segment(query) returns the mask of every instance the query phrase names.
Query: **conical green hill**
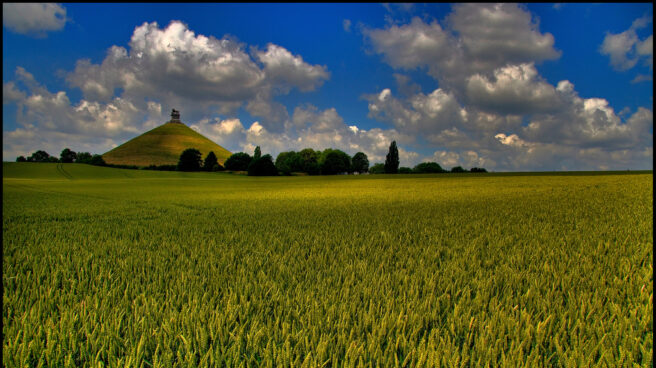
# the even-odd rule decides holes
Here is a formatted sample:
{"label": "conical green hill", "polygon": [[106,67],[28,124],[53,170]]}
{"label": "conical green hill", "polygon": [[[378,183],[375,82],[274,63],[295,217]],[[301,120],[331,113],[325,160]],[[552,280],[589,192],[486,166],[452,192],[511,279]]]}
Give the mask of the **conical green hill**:
{"label": "conical green hill", "polygon": [[134,138],[102,155],[106,163],[113,164],[144,166],[155,165],[176,165],[181,154],[185,149],[192,148],[199,149],[203,160],[211,150],[222,165],[232,153],[180,122],[168,122]]}

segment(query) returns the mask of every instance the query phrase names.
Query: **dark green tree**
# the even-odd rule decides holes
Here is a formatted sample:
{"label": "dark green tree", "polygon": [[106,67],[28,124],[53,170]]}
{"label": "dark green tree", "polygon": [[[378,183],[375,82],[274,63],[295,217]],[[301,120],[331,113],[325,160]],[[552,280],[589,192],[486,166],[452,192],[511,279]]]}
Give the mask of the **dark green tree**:
{"label": "dark green tree", "polygon": [[301,156],[297,153],[293,151],[288,151],[279,153],[275,161],[276,167],[280,174],[289,175],[293,172],[303,172],[303,162]]}
{"label": "dark green tree", "polygon": [[66,148],[61,152],[60,157],[60,161],[63,163],[70,163],[74,162],[77,158],[77,153],[73,151],[68,148]]}
{"label": "dark green tree", "polygon": [[26,162],[27,160],[24,156],[20,155],[22,156],[18,156],[16,159],[16,162]]}
{"label": "dark green tree", "polygon": [[77,163],[81,163],[88,164],[91,159],[92,155],[88,152],[78,152],[77,155],[77,157],[75,161]]}
{"label": "dark green tree", "polygon": [[388,153],[386,156],[385,164],[384,165],[385,169],[385,173],[398,173],[399,161],[398,150],[395,140],[390,145]]}
{"label": "dark green tree", "polygon": [[442,173],[446,171],[437,163],[433,162],[432,162],[422,162],[414,167],[413,171],[416,173]]}
{"label": "dark green tree", "polygon": [[28,162],[51,162],[50,160],[51,156],[46,152],[42,150],[39,150],[35,152],[29,157],[27,159]]}
{"label": "dark green tree", "polygon": [[184,171],[188,172],[201,170],[202,160],[200,151],[194,148],[189,148],[184,150],[180,156],[177,166],[177,171]]}
{"label": "dark green tree", "polygon": [[319,159],[319,163],[322,175],[332,175],[347,172],[349,172],[351,167],[350,156],[341,150],[333,149],[328,148],[322,152]]}
{"label": "dark green tree", "polygon": [[462,173],[467,172],[460,166],[455,166],[457,167],[453,167],[451,170],[452,173]]}
{"label": "dark green tree", "polygon": [[248,167],[248,176],[277,176],[278,172],[272,158],[270,154],[267,154],[262,156],[257,159],[252,160]]}
{"label": "dark green tree", "polygon": [[372,174],[381,174],[385,173],[385,167],[383,163],[377,163],[375,164],[369,168],[369,173]]}
{"label": "dark green tree", "polygon": [[470,170],[470,172],[475,173],[485,173],[488,171],[484,168],[472,167]]}
{"label": "dark green tree", "polygon": [[216,156],[213,151],[210,151],[207,155],[204,161],[203,166],[203,170],[206,171],[213,171],[214,166],[218,164],[218,161]]}
{"label": "dark green tree", "polygon": [[233,154],[224,162],[224,166],[226,170],[235,171],[247,171],[248,167],[252,160],[251,156],[249,154],[242,152],[238,152]]}
{"label": "dark green tree", "polygon": [[97,166],[105,166],[106,164],[101,154],[94,154],[89,161],[89,164]]}
{"label": "dark green tree", "polygon": [[351,166],[352,164],[351,171],[353,172],[364,173],[368,171],[369,169],[369,163],[368,158],[366,154],[362,152],[357,152],[353,157],[351,161]]}
{"label": "dark green tree", "polygon": [[260,158],[261,156],[261,151],[260,146],[257,146],[254,151],[253,160],[256,160]]}
{"label": "dark green tree", "polygon": [[310,175],[317,175],[320,173],[319,158],[320,152],[314,150],[310,148],[306,148],[297,153],[301,161],[301,171],[306,173]]}
{"label": "dark green tree", "polygon": [[399,169],[399,173],[402,174],[409,174],[413,172],[411,168],[407,167],[400,167]]}

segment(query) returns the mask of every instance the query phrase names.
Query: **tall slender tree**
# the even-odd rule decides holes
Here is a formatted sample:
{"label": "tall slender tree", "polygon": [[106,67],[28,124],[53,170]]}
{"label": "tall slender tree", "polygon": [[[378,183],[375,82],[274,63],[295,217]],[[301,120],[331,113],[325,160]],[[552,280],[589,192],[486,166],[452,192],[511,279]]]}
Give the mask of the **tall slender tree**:
{"label": "tall slender tree", "polygon": [[385,173],[398,173],[399,161],[398,151],[395,140],[394,142],[393,140],[389,148],[388,155],[387,153],[384,166],[385,170]]}

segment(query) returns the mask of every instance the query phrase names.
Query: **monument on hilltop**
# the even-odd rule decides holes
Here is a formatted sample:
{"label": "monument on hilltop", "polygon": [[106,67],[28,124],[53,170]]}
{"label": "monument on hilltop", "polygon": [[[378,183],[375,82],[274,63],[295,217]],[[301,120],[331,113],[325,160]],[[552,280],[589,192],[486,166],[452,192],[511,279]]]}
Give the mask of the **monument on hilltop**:
{"label": "monument on hilltop", "polygon": [[168,122],[173,123],[178,123],[182,124],[181,120],[180,119],[180,113],[178,110],[172,109],[171,116],[171,120]]}

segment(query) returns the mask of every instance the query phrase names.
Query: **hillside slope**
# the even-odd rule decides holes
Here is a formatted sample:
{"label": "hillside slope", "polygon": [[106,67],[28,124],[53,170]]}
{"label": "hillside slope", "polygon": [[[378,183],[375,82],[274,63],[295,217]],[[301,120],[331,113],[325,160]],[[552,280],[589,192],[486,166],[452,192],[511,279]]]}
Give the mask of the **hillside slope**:
{"label": "hillside slope", "polygon": [[221,165],[232,153],[190,128],[184,124],[168,122],[141,135],[132,139],[102,155],[105,162],[112,164],[135,165],[139,166],[158,165],[176,165],[181,153],[188,148],[198,149],[204,159],[210,151],[214,152]]}

